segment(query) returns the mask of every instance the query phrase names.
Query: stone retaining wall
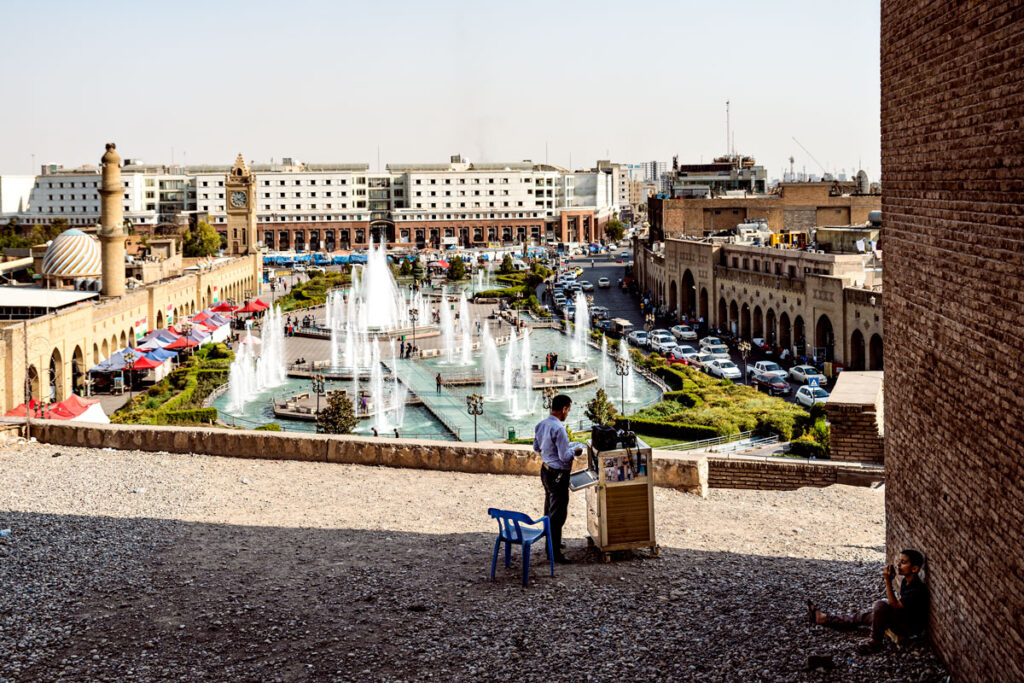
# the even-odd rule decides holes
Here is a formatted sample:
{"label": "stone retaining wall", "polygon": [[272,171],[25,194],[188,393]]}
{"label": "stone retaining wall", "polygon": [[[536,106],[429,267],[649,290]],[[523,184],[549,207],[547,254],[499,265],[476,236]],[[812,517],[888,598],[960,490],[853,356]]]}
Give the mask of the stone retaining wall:
{"label": "stone retaining wall", "polygon": [[[483,444],[413,439],[390,439],[189,427],[121,425],[89,425],[56,421],[32,420],[32,433],[40,442],[70,446],[178,453],[197,453],[218,456],[267,459],[279,459],[427,469],[476,473],[534,475],[539,474],[541,461],[528,445]],[[708,471],[705,456],[657,452],[654,459],[654,477],[655,485],[706,496]],[[577,459],[576,469],[585,467],[583,457]]]}
{"label": "stone retaining wall", "polygon": [[866,486],[884,480],[884,470],[880,467],[830,461],[819,461],[811,462],[803,460],[792,461],[782,458],[768,458],[735,456],[730,458],[711,457],[707,458],[708,472],[708,487],[713,488],[725,488],[771,490],[794,490],[806,486],[823,487],[835,484],[842,484]]}

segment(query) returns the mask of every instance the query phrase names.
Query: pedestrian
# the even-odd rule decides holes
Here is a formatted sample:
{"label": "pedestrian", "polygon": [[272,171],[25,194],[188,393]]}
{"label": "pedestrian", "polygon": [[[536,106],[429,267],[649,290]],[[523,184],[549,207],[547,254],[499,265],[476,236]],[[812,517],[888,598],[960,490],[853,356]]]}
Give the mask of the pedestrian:
{"label": "pedestrian", "polygon": [[400,343],[400,351],[399,356],[400,358],[404,357],[405,349],[405,345],[404,338]]}
{"label": "pedestrian", "polygon": [[441,393],[442,381],[442,377],[440,373],[438,373],[436,377],[436,391],[439,395]]}
{"label": "pedestrian", "polygon": [[378,431],[376,427],[372,427],[373,436],[375,437],[379,437]]}
{"label": "pedestrian", "polygon": [[400,438],[398,429],[396,428],[394,428],[395,439],[396,438]]}
{"label": "pedestrian", "polygon": [[541,479],[545,494],[544,514],[549,518],[551,536],[550,540],[555,561],[565,565],[572,562],[562,552],[562,529],[566,520],[570,493],[569,488],[570,474],[575,456],[582,452],[582,448],[577,444],[570,443],[564,423],[571,408],[572,400],[568,395],[558,394],[552,401],[550,415],[536,425],[533,450],[541,455],[543,462],[541,472]]}

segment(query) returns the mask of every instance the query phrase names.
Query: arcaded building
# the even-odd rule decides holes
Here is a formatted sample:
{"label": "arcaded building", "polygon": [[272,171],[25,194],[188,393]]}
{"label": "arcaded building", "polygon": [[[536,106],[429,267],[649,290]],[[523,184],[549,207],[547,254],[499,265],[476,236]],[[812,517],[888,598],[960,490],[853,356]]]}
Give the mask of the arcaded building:
{"label": "arcaded building", "polygon": [[[240,300],[260,294],[261,256],[255,249],[232,249],[232,255],[210,260],[182,259],[172,254],[152,267],[161,269],[169,263],[181,266],[155,282],[143,285],[126,274],[146,267],[146,263],[127,263],[124,245],[127,236],[123,230],[122,181],[120,175],[120,159],[111,143],[102,159],[102,180],[97,183],[102,205],[100,225],[96,237],[72,228],[53,240],[42,259],[42,278],[48,287],[0,286],[0,414],[31,398],[60,401],[73,393],[83,393],[87,370],[125,346],[132,346],[149,331],[166,327],[221,300]],[[242,209],[232,218],[231,229],[248,231],[247,243],[255,244],[255,213]]]}
{"label": "arcaded building", "polygon": [[657,305],[678,315],[704,319],[709,328],[727,330],[746,339],[761,338],[793,355],[811,356],[855,370],[883,369],[882,288],[880,257],[873,253],[825,253],[737,244],[721,244],[689,239],[668,239],[653,249],[638,240],[635,246],[636,276],[643,292],[649,292]]}

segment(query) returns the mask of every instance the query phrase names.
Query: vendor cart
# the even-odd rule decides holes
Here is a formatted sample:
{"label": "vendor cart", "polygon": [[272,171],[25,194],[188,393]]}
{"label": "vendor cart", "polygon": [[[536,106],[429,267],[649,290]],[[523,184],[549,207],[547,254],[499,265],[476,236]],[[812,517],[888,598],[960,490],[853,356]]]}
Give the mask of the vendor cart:
{"label": "vendor cart", "polygon": [[656,542],[651,448],[637,438],[636,447],[599,451],[588,441],[588,469],[572,473],[570,488],[585,489],[587,509],[588,544],[600,551],[605,562],[610,561],[612,551],[649,548],[652,556],[659,556],[660,548]]}

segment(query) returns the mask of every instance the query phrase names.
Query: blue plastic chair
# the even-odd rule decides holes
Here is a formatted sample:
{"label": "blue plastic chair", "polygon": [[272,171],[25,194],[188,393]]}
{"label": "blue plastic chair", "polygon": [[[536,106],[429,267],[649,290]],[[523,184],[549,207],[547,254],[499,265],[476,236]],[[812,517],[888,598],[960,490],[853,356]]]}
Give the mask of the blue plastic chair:
{"label": "blue plastic chair", "polygon": [[[542,538],[546,539],[546,545],[552,576],[554,576],[554,557],[550,531],[549,518],[545,515],[535,521],[523,513],[492,508],[487,513],[498,521],[499,531],[494,548],[491,572],[491,581],[495,581],[495,571],[500,545],[505,542],[505,567],[511,567],[511,546],[514,544],[522,546],[523,551],[522,570],[522,583],[524,587],[529,585],[529,569],[531,545]],[[527,528],[541,523],[543,528]]]}

